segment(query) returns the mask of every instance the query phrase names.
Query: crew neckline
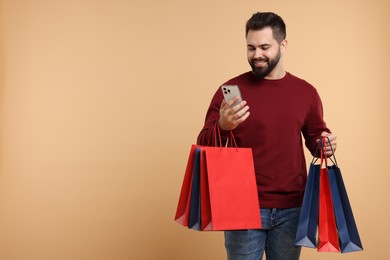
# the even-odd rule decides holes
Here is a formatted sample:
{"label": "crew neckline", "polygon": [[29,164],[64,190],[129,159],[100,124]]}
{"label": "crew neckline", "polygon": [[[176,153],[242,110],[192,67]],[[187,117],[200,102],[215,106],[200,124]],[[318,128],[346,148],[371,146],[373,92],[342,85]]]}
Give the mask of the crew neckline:
{"label": "crew neckline", "polygon": [[255,76],[252,71],[249,71],[249,73],[254,81],[259,82],[265,82],[273,84],[277,84],[282,82],[286,80],[290,77],[291,74],[287,71],[283,77],[279,79],[268,79],[264,78],[260,79]]}

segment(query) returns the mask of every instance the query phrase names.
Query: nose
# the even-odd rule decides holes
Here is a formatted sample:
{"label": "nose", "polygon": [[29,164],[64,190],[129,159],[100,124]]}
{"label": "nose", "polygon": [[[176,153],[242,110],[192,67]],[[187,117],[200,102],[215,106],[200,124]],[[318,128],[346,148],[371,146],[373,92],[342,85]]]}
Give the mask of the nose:
{"label": "nose", "polygon": [[254,58],[258,58],[262,57],[262,52],[260,48],[256,48],[254,54]]}

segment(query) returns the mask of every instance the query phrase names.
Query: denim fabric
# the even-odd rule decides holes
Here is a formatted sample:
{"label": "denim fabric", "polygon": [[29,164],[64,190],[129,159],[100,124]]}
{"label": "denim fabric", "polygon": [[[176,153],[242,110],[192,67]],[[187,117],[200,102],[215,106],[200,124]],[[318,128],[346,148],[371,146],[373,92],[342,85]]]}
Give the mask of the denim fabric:
{"label": "denim fabric", "polygon": [[299,259],[301,247],[294,245],[300,210],[300,206],[299,208],[279,209],[262,208],[260,211],[261,213],[262,229],[258,230],[247,230],[225,231],[225,245],[227,252],[228,260],[261,260],[265,251],[267,260],[292,260]]}

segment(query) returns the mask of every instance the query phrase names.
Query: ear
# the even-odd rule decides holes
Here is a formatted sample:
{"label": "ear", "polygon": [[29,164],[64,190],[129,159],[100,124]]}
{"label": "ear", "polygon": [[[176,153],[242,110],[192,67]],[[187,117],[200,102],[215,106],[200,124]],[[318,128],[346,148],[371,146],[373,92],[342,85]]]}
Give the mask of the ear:
{"label": "ear", "polygon": [[280,51],[283,53],[287,48],[288,41],[285,39],[280,43]]}

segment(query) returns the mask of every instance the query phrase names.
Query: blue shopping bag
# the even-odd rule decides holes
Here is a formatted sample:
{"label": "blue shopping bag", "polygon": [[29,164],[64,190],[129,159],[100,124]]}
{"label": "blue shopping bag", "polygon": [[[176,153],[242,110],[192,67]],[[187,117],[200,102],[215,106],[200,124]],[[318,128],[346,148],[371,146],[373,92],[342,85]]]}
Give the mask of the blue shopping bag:
{"label": "blue shopping bag", "polygon": [[295,245],[308,247],[315,248],[317,243],[316,238],[318,222],[319,199],[320,165],[316,165],[313,163],[311,163],[310,167],[302,205],[301,210],[297,231]]}
{"label": "blue shopping bag", "polygon": [[[295,245],[299,246],[303,246],[313,248],[317,247],[317,231],[319,214],[319,197],[320,177],[320,173],[321,165],[315,164],[318,158],[313,158],[313,159],[310,165],[304,196],[299,220],[297,230]],[[320,141],[314,154],[316,154],[321,145]]]}
{"label": "blue shopping bag", "polygon": [[[320,164],[314,164],[319,160],[314,156],[311,162],[308,175],[301,209],[301,213],[299,217],[297,232],[295,240],[295,245],[300,246],[315,248],[317,247],[317,232],[319,217],[320,186],[321,167],[323,161],[322,159]],[[318,142],[314,155],[319,151],[323,149],[322,142]]]}
{"label": "blue shopping bag", "polygon": [[332,198],[333,202],[340,243],[341,248],[341,252],[344,253],[363,250],[362,244],[360,238],[357,227],[347,193],[341,173],[341,172],[337,164],[328,167],[328,171],[330,183]]}
{"label": "blue shopping bag", "polygon": [[194,160],[192,177],[190,197],[189,218],[188,223],[188,228],[194,229],[197,230],[201,230],[201,211],[200,188],[200,148],[195,148]]}

